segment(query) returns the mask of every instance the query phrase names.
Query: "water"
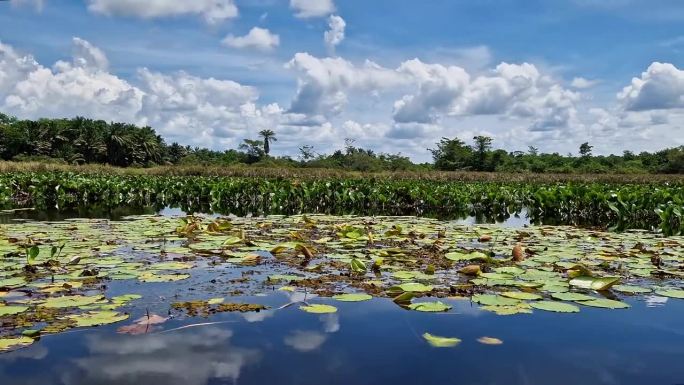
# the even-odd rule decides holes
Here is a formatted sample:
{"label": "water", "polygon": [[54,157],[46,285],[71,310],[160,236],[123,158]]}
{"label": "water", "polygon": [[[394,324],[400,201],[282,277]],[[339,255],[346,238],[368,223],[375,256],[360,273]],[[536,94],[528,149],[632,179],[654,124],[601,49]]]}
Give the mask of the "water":
{"label": "water", "polygon": [[[163,326],[167,329],[198,322],[226,322],[169,332],[136,336],[118,335],[109,327],[74,332],[48,337],[28,348],[0,356],[0,383],[16,385],[73,385],[146,384],[190,385],[231,384],[429,384],[619,384],[676,384],[684,382],[684,369],[680,366],[684,355],[684,331],[681,325],[684,304],[676,301],[660,307],[647,307],[645,302],[632,302],[633,308],[624,312],[583,308],[581,314],[572,315],[537,312],[533,315],[499,316],[479,311],[467,302],[455,301],[456,314],[426,314],[402,310],[388,300],[377,299],[366,303],[335,304],[340,309],[337,314],[319,316],[301,312],[296,307],[244,315],[224,315],[203,319],[173,320]],[[463,342],[455,348],[432,348],[420,336],[424,332],[461,338]],[[492,336],[504,341],[503,345],[493,346],[477,343],[481,336]],[[285,294],[272,294],[267,301],[275,304],[288,302]]]}
{"label": "water", "polygon": [[[536,311],[532,314],[501,316],[481,310],[468,300],[439,299],[455,307],[448,313],[424,313],[405,310],[388,299],[376,298],[368,302],[350,303],[263,288],[261,296],[229,297],[234,287],[230,280],[240,276],[240,270],[221,266],[202,269],[188,281],[144,285],[144,299],[134,307],[129,320],[110,326],[86,329],[74,329],[61,334],[49,335],[27,348],[0,355],[0,385],[94,385],[163,384],[167,385],[272,384],[282,385],[417,384],[507,385],[684,384],[684,326],[684,301],[654,296],[622,299],[633,307],[626,310],[608,310],[582,306],[579,314],[564,314]],[[258,303],[268,305],[271,309],[256,313],[223,313],[204,318],[179,315],[141,335],[118,334],[116,329],[149,312],[166,316],[170,304],[176,297],[206,299],[206,294],[227,296],[230,302]],[[112,281],[107,283],[106,297],[141,292],[142,285],[136,281]],[[317,315],[302,312],[294,302],[303,300],[336,305],[336,314]],[[452,348],[433,348],[421,337],[425,332],[440,336],[460,338],[463,342]],[[518,227],[530,224],[524,219],[512,217],[500,225]],[[503,340],[503,345],[484,345],[477,341],[485,335]],[[26,218],[53,214],[24,212],[15,216]],[[160,213],[172,216],[184,213],[170,207]],[[457,223],[479,223],[479,218],[468,218]]]}

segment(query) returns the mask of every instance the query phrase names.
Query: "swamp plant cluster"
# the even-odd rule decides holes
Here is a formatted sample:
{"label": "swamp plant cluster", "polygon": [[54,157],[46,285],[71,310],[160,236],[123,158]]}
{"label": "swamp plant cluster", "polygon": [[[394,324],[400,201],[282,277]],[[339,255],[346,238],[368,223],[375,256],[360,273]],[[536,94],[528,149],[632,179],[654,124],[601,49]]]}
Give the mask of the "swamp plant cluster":
{"label": "swamp plant cluster", "polygon": [[343,213],[393,215],[419,215],[443,218],[457,218],[470,215],[493,221],[502,220],[524,212],[535,223],[597,226],[614,230],[635,229],[657,230],[666,235],[683,234],[684,190],[680,182],[638,183],[629,184],[582,182],[461,182],[446,180],[426,180],[350,177],[292,178],[266,177],[185,177],[141,175],[116,175],[61,173],[18,173],[0,174],[0,206],[4,209],[28,208],[47,209],[66,209],[95,205],[112,208],[124,206],[178,207],[189,213],[212,213],[246,215],[316,213],[338,214]]}
{"label": "swamp plant cluster", "polygon": [[[207,316],[219,312],[274,312],[291,309],[318,314],[339,312],[337,302],[390,301],[406,311],[429,312],[451,312],[461,300],[495,316],[525,316],[533,312],[580,313],[586,308],[627,309],[636,302],[667,298],[674,300],[684,299],[684,237],[667,237],[644,231],[616,233],[548,226],[513,229],[487,225],[469,226],[415,217],[304,216],[236,218],[136,216],[120,221],[96,220],[71,220],[56,222],[20,222],[0,226],[0,352],[31,345],[36,339],[75,328],[124,323],[133,313],[146,314],[141,318],[119,326],[119,333],[138,334],[158,331],[170,318]],[[274,305],[244,302],[276,291],[289,295],[289,300]],[[439,337],[426,332],[423,336],[432,346],[447,347],[459,343],[456,337]],[[501,343],[497,339],[488,337],[483,343]],[[157,309],[159,315],[150,313],[149,308]],[[120,288],[114,295],[109,288]]]}

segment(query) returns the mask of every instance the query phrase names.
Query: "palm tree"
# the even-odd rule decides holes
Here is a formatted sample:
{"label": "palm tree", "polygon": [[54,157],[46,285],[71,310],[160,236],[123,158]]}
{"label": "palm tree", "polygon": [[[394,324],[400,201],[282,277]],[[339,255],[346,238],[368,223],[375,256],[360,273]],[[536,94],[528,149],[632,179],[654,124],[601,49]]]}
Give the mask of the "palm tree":
{"label": "palm tree", "polygon": [[264,152],[267,156],[270,152],[270,143],[278,140],[275,136],[275,132],[271,130],[263,130],[259,132],[259,136],[263,137],[263,146]]}

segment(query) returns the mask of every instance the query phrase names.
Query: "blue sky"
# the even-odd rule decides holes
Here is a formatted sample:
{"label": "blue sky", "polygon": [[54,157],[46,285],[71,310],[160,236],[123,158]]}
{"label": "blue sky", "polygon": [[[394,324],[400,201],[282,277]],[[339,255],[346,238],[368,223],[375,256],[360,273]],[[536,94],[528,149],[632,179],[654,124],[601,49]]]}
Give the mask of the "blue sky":
{"label": "blue sky", "polygon": [[318,152],[329,152],[343,144],[346,137],[355,138],[356,144],[385,152],[400,152],[418,160],[429,160],[428,148],[443,136],[459,137],[468,142],[475,134],[491,135],[498,147],[514,150],[533,145],[546,152],[575,152],[581,142],[590,141],[598,153],[649,150],[684,144],[684,3],[679,0],[646,1],[638,0],[432,0],[420,2],[399,0],[160,0],[11,0],[0,4],[0,110],[25,118],[84,116],[152,125],[170,141],[219,149],[233,147],[265,128],[275,129],[280,139],[273,152],[296,156],[299,145],[312,144]]}

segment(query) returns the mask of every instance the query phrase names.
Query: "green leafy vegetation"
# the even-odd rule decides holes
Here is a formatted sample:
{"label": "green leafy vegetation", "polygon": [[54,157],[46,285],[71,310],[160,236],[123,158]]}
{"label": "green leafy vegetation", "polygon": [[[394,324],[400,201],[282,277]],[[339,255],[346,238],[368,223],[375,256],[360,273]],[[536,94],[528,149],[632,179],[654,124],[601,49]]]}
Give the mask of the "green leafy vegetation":
{"label": "green leafy vegetation", "polygon": [[[463,305],[497,316],[522,316],[539,311],[571,313],[625,309],[651,295],[668,297],[675,301],[684,298],[681,281],[684,262],[684,244],[681,237],[642,231],[606,232],[569,226],[538,226],[518,229],[488,225],[468,225],[417,217],[368,217],[312,215],[219,218],[207,216],[168,217],[153,215],[127,217],[120,221],[85,219],[45,222],[23,221],[0,225],[0,333],[7,350],[26,346],[27,337],[45,336],[74,328],[107,325],[122,322],[135,312],[146,316],[118,330],[128,334],[149,333],[174,316],[205,317],[224,312],[247,313],[296,309],[317,315],[348,311],[349,306],[374,306],[382,301],[426,317],[458,312]],[[173,288],[173,304],[155,294],[160,287]],[[127,287],[132,293],[110,295],[109,286]],[[273,308],[250,301],[268,294]],[[38,249],[26,264],[26,249]],[[462,273],[467,266],[477,266],[475,274]],[[330,305],[330,301],[346,302],[342,308]],[[459,257],[485,254],[486,258],[463,258]],[[453,344],[436,337],[435,344]],[[158,313],[167,317],[150,314],[148,306]]]}

